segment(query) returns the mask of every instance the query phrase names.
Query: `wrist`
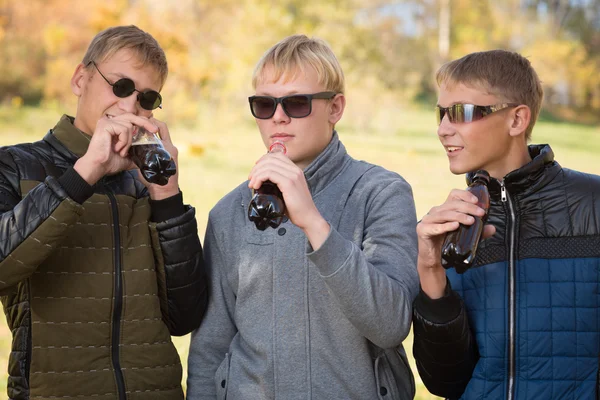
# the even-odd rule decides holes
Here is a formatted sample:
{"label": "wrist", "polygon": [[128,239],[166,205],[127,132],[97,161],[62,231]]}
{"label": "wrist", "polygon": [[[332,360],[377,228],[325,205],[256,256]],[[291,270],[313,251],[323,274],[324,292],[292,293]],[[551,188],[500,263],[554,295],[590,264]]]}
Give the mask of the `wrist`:
{"label": "wrist", "polygon": [[318,250],[327,238],[330,232],[331,228],[328,222],[319,214],[315,217],[312,217],[308,219],[311,222],[305,227],[301,228],[307,237],[314,251]]}
{"label": "wrist", "polygon": [[447,282],[445,270],[441,265],[441,263],[437,263],[437,265],[425,264],[418,260],[417,267],[422,291],[429,297],[432,299],[437,299],[443,297]]}
{"label": "wrist", "polygon": [[155,184],[151,184],[148,188],[149,195],[151,199],[157,201],[166,199],[176,195],[180,192],[178,185],[174,187],[170,187],[170,184],[163,187]]}
{"label": "wrist", "polygon": [[313,233],[318,232],[324,232],[328,233],[330,228],[329,224],[320,214],[316,214],[318,215],[308,218],[309,223],[305,227],[301,227],[305,234]]}
{"label": "wrist", "polygon": [[91,162],[84,156],[76,161],[73,168],[91,187],[105,175],[100,165],[95,165]]}

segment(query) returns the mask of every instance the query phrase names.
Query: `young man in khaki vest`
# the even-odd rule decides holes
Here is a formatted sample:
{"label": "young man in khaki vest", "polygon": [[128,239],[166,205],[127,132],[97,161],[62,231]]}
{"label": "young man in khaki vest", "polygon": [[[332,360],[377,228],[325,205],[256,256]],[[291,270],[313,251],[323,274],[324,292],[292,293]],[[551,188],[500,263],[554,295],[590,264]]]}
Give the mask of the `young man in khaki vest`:
{"label": "young man in khaki vest", "polygon": [[177,153],[165,123],[153,118],[153,111],[161,105],[160,91],[167,77],[167,63],[164,52],[153,37],[133,26],[119,26],[100,32],[93,40],[71,79],[72,92],[79,98],[75,117],[64,115],[40,142],[3,147],[0,151],[0,287],[7,320],[14,337],[9,364],[8,395],[10,399],[84,398],[130,400],[183,399],[181,384],[182,367],[170,336],[186,334],[198,326],[203,315],[207,299],[201,246],[198,239],[194,209],[183,202],[176,173],[164,187],[146,182],[135,168],[128,154],[134,131],[140,127],[159,133],[165,147],[177,161]]}

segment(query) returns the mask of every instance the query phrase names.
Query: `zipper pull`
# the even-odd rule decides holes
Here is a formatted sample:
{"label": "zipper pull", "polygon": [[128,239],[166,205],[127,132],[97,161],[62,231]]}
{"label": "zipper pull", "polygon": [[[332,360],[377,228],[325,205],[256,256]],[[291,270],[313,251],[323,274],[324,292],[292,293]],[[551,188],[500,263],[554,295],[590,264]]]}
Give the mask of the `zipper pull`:
{"label": "zipper pull", "polygon": [[506,202],[507,200],[506,188],[505,187],[504,181],[502,181],[501,184],[501,200],[502,202]]}

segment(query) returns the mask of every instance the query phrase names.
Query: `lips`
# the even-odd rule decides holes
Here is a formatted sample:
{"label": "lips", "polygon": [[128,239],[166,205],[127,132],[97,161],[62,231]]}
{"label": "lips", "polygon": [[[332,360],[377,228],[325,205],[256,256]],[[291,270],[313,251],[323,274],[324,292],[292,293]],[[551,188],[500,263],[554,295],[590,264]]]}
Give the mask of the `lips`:
{"label": "lips", "polygon": [[460,146],[444,145],[445,150],[448,157],[453,157],[458,155],[463,149],[465,148]]}
{"label": "lips", "polygon": [[270,136],[271,140],[276,141],[286,141],[290,140],[294,138],[294,135],[292,135],[285,133],[277,133]]}

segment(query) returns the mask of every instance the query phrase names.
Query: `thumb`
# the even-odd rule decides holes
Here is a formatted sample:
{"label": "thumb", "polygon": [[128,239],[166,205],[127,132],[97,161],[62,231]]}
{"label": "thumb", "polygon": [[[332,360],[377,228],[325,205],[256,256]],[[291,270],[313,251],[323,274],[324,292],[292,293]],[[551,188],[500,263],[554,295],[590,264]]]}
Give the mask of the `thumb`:
{"label": "thumb", "polygon": [[492,237],[496,232],[496,230],[495,226],[489,224],[484,226],[484,229],[482,234],[482,238],[485,239]]}

